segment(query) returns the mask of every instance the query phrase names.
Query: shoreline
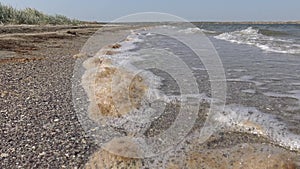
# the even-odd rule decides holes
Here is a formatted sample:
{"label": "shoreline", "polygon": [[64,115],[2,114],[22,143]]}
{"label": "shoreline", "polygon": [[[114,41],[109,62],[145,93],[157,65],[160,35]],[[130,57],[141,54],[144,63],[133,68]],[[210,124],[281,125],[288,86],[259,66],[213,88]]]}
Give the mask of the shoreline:
{"label": "shoreline", "polygon": [[[300,21],[187,21],[194,24],[255,24],[253,25],[257,24],[261,25],[266,24],[274,25],[279,24],[296,24],[296,25],[300,24]],[[144,23],[154,24],[158,22],[137,22],[138,23],[137,24],[141,23],[145,24]],[[98,22],[98,24],[103,24],[103,25],[107,24],[111,24],[111,22]],[[114,23],[117,24],[123,24],[122,22],[120,23]],[[128,22],[131,23],[136,23],[136,22]],[[165,22],[168,23],[173,23],[171,22]],[[176,23],[175,21],[174,23]]]}
{"label": "shoreline", "polygon": [[[76,59],[75,55],[79,53],[82,47],[86,42],[98,29],[94,27],[78,28],[80,27],[65,27],[61,30],[54,26],[50,28],[38,26],[28,29],[20,26],[16,29],[11,29],[10,33],[0,33],[0,45],[4,45],[6,53],[0,54],[5,57],[0,57],[0,69],[3,73],[1,74],[0,89],[1,122],[3,126],[0,133],[1,143],[0,143],[3,148],[0,153],[0,164],[1,168],[15,168],[19,167],[24,168],[46,168],[50,167],[61,168],[81,168],[103,162],[99,155],[107,156],[113,160],[120,162],[116,156],[99,151],[94,139],[89,137],[83,129],[74,110],[71,91],[73,70]],[[255,147],[259,151],[259,146],[251,145],[254,143],[263,143],[270,146],[265,149],[273,150],[273,145],[268,142],[265,138],[252,134],[233,132],[222,132],[211,137],[205,144],[199,145],[190,145],[195,147],[197,151],[190,151],[191,156],[196,160],[185,159],[191,167],[203,160],[202,156],[209,154],[211,149],[215,149],[216,156],[210,154],[208,160],[212,159],[216,162],[222,165],[222,160],[227,160],[221,151],[232,152],[226,148],[245,142],[253,153],[246,157],[254,157],[257,155]],[[171,163],[168,165],[176,167],[181,159],[176,158],[174,164]],[[106,31],[115,31],[123,28],[115,29],[107,26]],[[275,155],[271,157],[276,160],[281,158]],[[134,160],[126,159],[128,163],[135,162]],[[239,157],[237,152],[237,156],[232,158],[238,161]],[[164,123],[157,125],[160,130]],[[249,151],[246,145],[245,154]],[[126,160],[121,158],[121,164]],[[20,34],[18,31],[25,32]]]}
{"label": "shoreline", "polygon": [[274,25],[279,24],[300,24],[300,21],[236,21],[238,22],[232,21],[224,21],[220,22],[210,21],[207,22],[203,21],[205,22],[199,21],[201,22],[193,21],[190,23],[211,24],[255,24],[253,25],[258,24],[258,25],[263,24],[261,25],[266,24]]}

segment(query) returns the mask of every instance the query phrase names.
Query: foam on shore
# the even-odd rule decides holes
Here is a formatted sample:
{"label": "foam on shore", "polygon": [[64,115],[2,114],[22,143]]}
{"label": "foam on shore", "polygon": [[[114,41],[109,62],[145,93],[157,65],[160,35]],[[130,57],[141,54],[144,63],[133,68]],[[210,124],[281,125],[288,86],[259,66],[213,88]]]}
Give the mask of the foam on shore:
{"label": "foam on shore", "polygon": [[137,48],[136,43],[144,42],[142,38],[149,35],[132,31],[123,41],[108,46],[103,48],[93,57],[86,60],[83,64],[86,70],[82,78],[82,85],[88,96],[90,104],[88,113],[90,119],[102,125],[118,128],[122,126],[125,131],[131,135],[140,135],[148,128],[154,118],[159,116],[159,112],[154,108],[155,104],[149,105],[154,100],[161,99],[165,101],[171,101],[158,89],[161,84],[161,78],[146,70],[140,70],[131,63],[142,60],[139,54],[133,51]]}
{"label": "foam on shore", "polygon": [[184,155],[177,154],[179,151],[166,155],[159,157],[161,158],[140,159],[128,158],[115,155],[105,151],[106,150],[100,150],[93,154],[89,161],[85,166],[86,169],[99,168],[139,168],[143,169],[150,168],[155,168],[178,169],[183,168],[196,169],[200,168],[207,169],[229,169],[227,168],[237,169],[241,168],[248,169],[276,168],[281,169],[296,169],[296,164],[294,163],[295,157],[289,153],[286,152],[281,149],[272,146],[255,144],[241,144],[230,148],[207,150],[200,149],[196,147],[190,150],[186,151]]}
{"label": "foam on shore", "polygon": [[[159,112],[148,106],[152,100],[159,99],[167,103],[175,101],[187,102],[190,97],[207,102],[218,101],[208,98],[205,94],[197,95],[167,96],[157,88],[161,86],[162,79],[149,71],[141,71],[131,63],[143,59],[139,54],[133,51],[138,48],[136,43],[143,42],[143,37],[154,36],[151,34],[141,34],[133,31],[125,40],[108,46],[100,50],[94,57],[90,58],[83,63],[86,70],[82,78],[82,84],[88,96],[90,102],[89,111],[89,118],[101,125],[124,130],[127,136],[142,136],[149,127],[154,118],[160,117]],[[147,159],[130,158],[117,156],[113,152],[120,151],[127,153],[134,154],[138,157],[142,154],[141,149],[144,143],[128,142],[123,140],[117,141],[113,140],[106,145],[113,153],[102,149],[95,153],[87,164],[85,168],[93,168],[97,167],[106,168],[131,167],[136,168],[197,168],[200,166],[204,168],[239,168],[243,166],[246,168],[264,168],[278,166],[281,168],[293,169],[295,167],[292,161],[292,155],[287,151],[267,145],[249,144],[242,144],[234,147],[221,149],[197,149],[197,142],[191,146],[186,142],[176,145],[175,149],[161,155]],[[274,144],[291,150],[300,151],[300,140],[299,136],[289,132],[285,124],[276,119],[276,117],[262,112],[254,108],[245,107],[240,105],[227,105],[224,110],[215,113],[210,120],[219,126],[218,131],[248,133],[267,138]],[[254,81],[252,76],[243,76],[236,79],[230,79],[227,81],[245,81],[255,83],[258,87],[261,83]],[[189,142],[200,138],[199,132],[189,134],[186,138]],[[110,133],[112,137],[116,133]]]}
{"label": "foam on shore", "polygon": [[287,127],[284,123],[279,121],[275,116],[261,112],[255,108],[251,107],[245,107],[240,105],[236,105],[227,105],[222,113],[215,115],[213,120],[215,120],[219,123],[222,128],[222,130],[226,131],[230,130],[239,132],[246,133],[256,134],[264,137],[269,139],[273,143],[288,149],[296,151],[300,151],[300,136],[290,132]]}

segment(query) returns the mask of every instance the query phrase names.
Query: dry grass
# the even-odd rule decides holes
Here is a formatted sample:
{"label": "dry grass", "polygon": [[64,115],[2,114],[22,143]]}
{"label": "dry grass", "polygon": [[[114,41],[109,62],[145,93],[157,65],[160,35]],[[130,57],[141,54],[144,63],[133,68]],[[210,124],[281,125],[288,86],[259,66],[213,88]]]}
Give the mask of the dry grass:
{"label": "dry grass", "polygon": [[70,19],[62,15],[54,15],[56,16],[47,15],[35,9],[29,8],[24,9],[22,10],[18,10],[10,6],[7,6],[0,3],[0,23],[5,24],[25,24],[38,25],[45,24],[60,25],[69,24],[76,25],[82,23],[79,21],[74,19]]}

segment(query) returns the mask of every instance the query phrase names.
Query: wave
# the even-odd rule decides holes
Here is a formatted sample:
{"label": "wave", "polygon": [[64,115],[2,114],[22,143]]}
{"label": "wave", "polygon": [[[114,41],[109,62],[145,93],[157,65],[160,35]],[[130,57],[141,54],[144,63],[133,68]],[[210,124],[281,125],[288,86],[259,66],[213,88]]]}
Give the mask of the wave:
{"label": "wave", "polygon": [[287,39],[282,39],[275,37],[262,34],[262,32],[266,32],[267,31],[251,28],[253,27],[248,27],[247,29],[236,31],[223,33],[214,37],[217,39],[228,41],[233,43],[251,45],[251,46],[255,46],[265,51],[270,52],[280,53],[293,54],[300,54],[300,44],[295,43],[293,40]]}
{"label": "wave", "polygon": [[218,32],[209,30],[197,28],[185,28],[187,29],[179,30],[179,32],[190,34],[193,33],[201,32],[209,34],[215,34]]}
{"label": "wave", "polygon": [[285,32],[272,30],[266,29],[259,29],[259,33],[260,33],[267,36],[284,36],[289,35],[289,34]]}

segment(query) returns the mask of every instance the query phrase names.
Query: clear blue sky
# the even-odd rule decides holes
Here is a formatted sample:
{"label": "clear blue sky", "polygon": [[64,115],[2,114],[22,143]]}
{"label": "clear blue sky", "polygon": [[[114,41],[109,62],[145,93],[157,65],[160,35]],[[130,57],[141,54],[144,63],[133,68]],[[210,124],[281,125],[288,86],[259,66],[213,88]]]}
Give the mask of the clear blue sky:
{"label": "clear blue sky", "polygon": [[62,14],[72,18],[75,18],[83,20],[96,21],[110,21],[129,14],[140,12],[161,12],[173,14],[191,21],[277,21],[300,20],[300,0],[204,0],[126,0],[88,0],[84,2],[83,0],[4,0],[0,0],[1,3],[8,4],[17,8],[21,8],[30,7],[35,8],[49,14]]}

